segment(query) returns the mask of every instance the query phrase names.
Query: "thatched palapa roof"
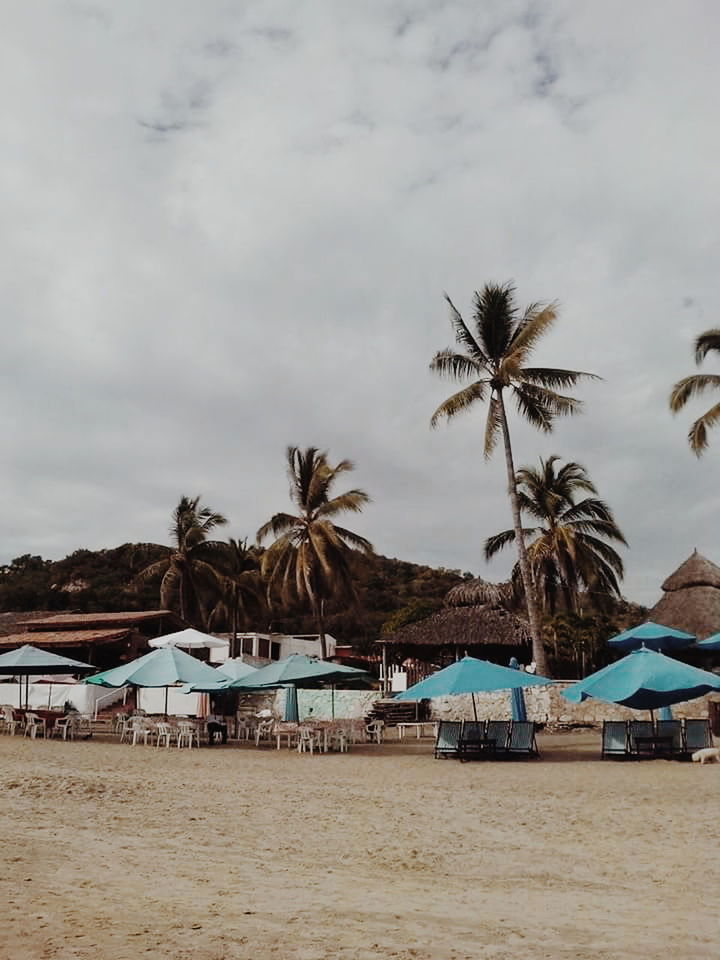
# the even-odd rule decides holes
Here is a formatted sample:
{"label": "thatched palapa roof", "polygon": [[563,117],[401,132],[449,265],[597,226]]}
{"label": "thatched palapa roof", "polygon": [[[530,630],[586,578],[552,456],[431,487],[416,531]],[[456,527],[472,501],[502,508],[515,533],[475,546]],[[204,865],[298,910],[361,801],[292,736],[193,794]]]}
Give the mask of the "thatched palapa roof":
{"label": "thatched palapa roof", "polygon": [[511,582],[494,583],[478,577],[462,581],[462,582],[451,588],[445,596],[445,605],[452,607],[461,607],[483,605],[487,604],[495,606],[508,602],[512,598],[513,590]]}
{"label": "thatched palapa roof", "polygon": [[519,647],[530,643],[529,627],[522,620],[507,611],[489,604],[470,606],[446,607],[424,619],[404,626],[382,641],[388,645],[409,647],[418,646],[457,647],[461,649],[482,646],[504,646]]}
{"label": "thatched palapa roof", "polygon": [[689,632],[702,639],[720,630],[720,568],[696,551],[661,584],[665,596],[648,612],[648,619],[664,625]]}

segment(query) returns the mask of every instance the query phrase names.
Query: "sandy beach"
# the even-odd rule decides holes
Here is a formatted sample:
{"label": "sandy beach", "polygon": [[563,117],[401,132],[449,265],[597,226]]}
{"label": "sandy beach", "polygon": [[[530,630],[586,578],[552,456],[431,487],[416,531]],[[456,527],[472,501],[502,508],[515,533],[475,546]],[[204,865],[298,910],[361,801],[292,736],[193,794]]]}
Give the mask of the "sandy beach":
{"label": "sandy beach", "polygon": [[290,751],[233,746],[179,751],[120,745],[115,742],[42,742],[1,736],[3,834],[0,894],[4,905],[0,955],[9,960],[135,960],[142,956],[192,960],[298,958],[434,960],[608,958],[695,960],[720,956],[719,861],[720,766],[658,761],[635,763],[598,761],[599,734],[540,736],[541,760],[466,764],[432,759],[430,742],[360,747],[347,755],[302,756]]}

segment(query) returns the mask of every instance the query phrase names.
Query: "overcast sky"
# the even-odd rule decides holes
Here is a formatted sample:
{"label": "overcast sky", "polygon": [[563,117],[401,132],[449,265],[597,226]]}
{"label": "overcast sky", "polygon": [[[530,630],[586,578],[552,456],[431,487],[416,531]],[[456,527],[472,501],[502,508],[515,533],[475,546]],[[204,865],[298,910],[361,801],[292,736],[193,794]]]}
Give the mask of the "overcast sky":
{"label": "overcast sky", "polygon": [[503,579],[514,557],[484,564],[482,541],[510,524],[501,450],[488,465],[482,458],[483,411],[431,432],[428,418],[453,387],[427,371],[433,352],[453,343],[443,291],[468,315],[472,294],[487,281],[516,281],[519,302],[558,299],[561,318],[536,360],[594,371],[605,380],[578,388],[585,414],[544,437],[512,421],[518,465],[555,453],[585,464],[627,536],[625,596],[654,603],[662,580],[696,547],[720,564],[720,429],[701,462],[691,456],[685,438],[689,423],[713,398],[672,418],[666,401],[672,382],[693,371],[692,341],[696,333],[719,324],[717,281],[720,212],[718,6],[713,0],[550,0],[411,0],[358,3],[351,0],[40,2],[2,0],[1,313],[2,532],[0,562],[28,552],[57,560],[74,549],[112,547],[127,541],[166,542],[170,513],[182,494],[197,495],[230,518],[227,535],[250,537],[273,512],[288,507],[284,447],[315,445],[358,466],[347,482],[367,489],[374,502],[353,524],[382,554]]}

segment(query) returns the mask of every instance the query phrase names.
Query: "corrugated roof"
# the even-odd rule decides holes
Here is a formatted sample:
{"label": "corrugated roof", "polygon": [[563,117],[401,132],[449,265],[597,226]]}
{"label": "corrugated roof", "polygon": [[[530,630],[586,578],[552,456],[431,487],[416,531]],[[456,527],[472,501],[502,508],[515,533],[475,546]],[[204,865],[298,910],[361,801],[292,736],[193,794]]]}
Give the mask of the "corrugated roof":
{"label": "corrugated roof", "polygon": [[27,644],[40,647],[55,646],[78,646],[90,643],[99,644],[127,638],[130,633],[130,629],[121,629],[119,630],[80,630],[74,631],[28,632],[0,637],[0,646],[7,647],[15,647]]}

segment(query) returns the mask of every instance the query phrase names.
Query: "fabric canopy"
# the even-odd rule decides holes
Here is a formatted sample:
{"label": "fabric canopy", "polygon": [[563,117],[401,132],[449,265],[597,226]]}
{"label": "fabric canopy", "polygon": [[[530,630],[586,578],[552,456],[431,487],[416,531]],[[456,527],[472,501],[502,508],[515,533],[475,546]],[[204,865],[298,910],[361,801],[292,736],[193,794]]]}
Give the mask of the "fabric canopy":
{"label": "fabric canopy", "polygon": [[208,649],[226,647],[228,642],[201,632],[192,628],[183,630],[149,640],[149,646],[156,648],[162,648],[172,646],[188,649]]}
{"label": "fabric canopy", "polygon": [[53,674],[64,674],[93,672],[96,668],[89,664],[66,657],[26,644],[18,648],[0,655],[0,675],[21,676]]}
{"label": "fabric canopy", "polygon": [[216,668],[217,672],[232,680],[238,680],[251,675],[257,672],[257,668],[245,662],[239,658],[229,658],[221,665]]}
{"label": "fabric canopy", "polygon": [[591,697],[637,709],[651,710],[699,697],[713,690],[720,690],[720,676],[683,663],[649,649],[643,648],[632,652],[622,659],[600,670],[563,691],[562,695],[571,702],[579,703]]}
{"label": "fabric canopy", "polygon": [[131,662],[87,678],[84,682],[109,687],[121,687],[126,685],[142,687],[164,687],[184,683],[200,684],[205,681],[218,683],[218,672],[213,668],[175,647],[171,646],[155,650]]}
{"label": "fabric canopy", "polygon": [[462,659],[428,677],[395,696],[395,700],[417,700],[450,695],[468,694],[546,685],[553,682],[545,678],[475,658],[467,656]]}
{"label": "fabric canopy", "polygon": [[691,634],[655,623],[650,620],[640,625],[632,628],[608,640],[608,645],[624,650],[633,650],[644,646],[649,649],[669,651],[688,647],[695,642],[695,636]]}
{"label": "fabric canopy", "polygon": [[275,662],[257,670],[254,674],[232,682],[228,689],[237,689],[248,690],[279,687],[289,684],[299,686],[336,685],[357,680],[371,680],[369,674],[365,671],[300,654],[294,654],[283,660]]}
{"label": "fabric canopy", "polygon": [[697,642],[696,647],[701,650],[708,651],[715,651],[720,650],[720,633],[716,633],[703,640]]}

